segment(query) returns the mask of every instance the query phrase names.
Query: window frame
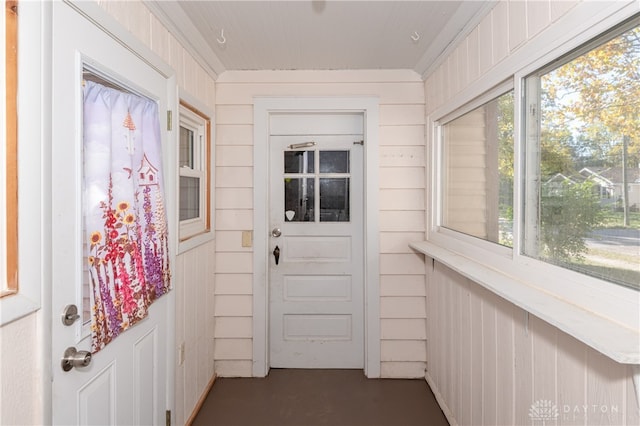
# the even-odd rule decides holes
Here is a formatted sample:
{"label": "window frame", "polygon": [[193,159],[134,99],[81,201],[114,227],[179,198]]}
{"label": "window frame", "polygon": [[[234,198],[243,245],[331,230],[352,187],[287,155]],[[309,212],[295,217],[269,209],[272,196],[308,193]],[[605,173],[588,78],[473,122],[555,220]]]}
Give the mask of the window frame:
{"label": "window frame", "polygon": [[[47,75],[41,73],[41,69],[49,69],[51,65],[50,57],[45,54],[51,50],[45,43],[51,30],[48,24],[51,12],[50,3],[21,1],[19,5],[17,36],[19,43],[17,72],[19,76],[18,84],[19,102],[17,102],[17,133],[21,141],[30,141],[29,145],[17,142],[17,177],[20,181],[17,190],[19,216],[16,216],[18,234],[20,241],[17,251],[16,264],[19,271],[19,291],[9,296],[0,298],[0,326],[10,323],[39,310],[42,306],[42,301],[51,286],[48,273],[50,265],[45,254],[52,244],[47,230],[51,223],[49,200],[50,188],[46,188],[48,168],[47,163],[50,153],[50,141],[42,136],[50,134],[51,122],[46,106],[51,102],[46,95],[51,93],[52,83]],[[5,111],[0,111],[1,120],[6,120]],[[6,88],[3,80],[2,91]],[[4,44],[0,49],[4,53]],[[6,31],[3,26],[0,31]]]}
{"label": "window frame", "polygon": [[[539,212],[541,203],[538,199],[541,189],[541,177],[539,170],[541,163],[541,138],[539,121],[542,114],[541,97],[541,79],[546,75],[555,70],[596,49],[626,32],[640,25],[640,13],[630,18],[593,37],[587,42],[528,74],[521,77],[523,96],[522,101],[527,103],[523,109],[521,134],[524,148],[522,154],[522,160],[525,164],[522,176],[523,197],[525,201],[521,207],[522,218],[521,245],[521,255],[537,259],[547,264],[553,263],[550,259],[544,260],[541,256],[536,254],[539,250],[540,221],[527,220],[527,217],[535,217]],[[616,285],[629,286],[629,284],[623,284],[604,279],[597,279],[603,282]],[[562,270],[572,270],[567,267],[559,266]],[[633,289],[640,294],[640,289]],[[590,277],[595,276],[584,274]]]}
{"label": "window frame", "polygon": [[[432,185],[427,185],[427,198],[430,204],[427,213],[426,242],[410,244],[413,248],[439,261],[478,284],[553,325],[618,362],[640,365],[639,333],[640,323],[639,292],[635,290],[540,261],[523,255],[522,238],[524,192],[523,121],[524,80],[527,76],[588,43],[640,13],[638,4],[630,2],[602,6],[586,2],[577,4],[571,11],[511,54],[508,61],[503,61],[470,85],[444,102],[427,116],[428,163]],[[499,86],[502,80],[511,80],[514,88],[514,236],[513,249],[504,250],[496,244],[439,227],[439,204],[441,197],[439,135],[438,123],[456,114],[463,114],[475,99],[479,99]]]}
{"label": "window frame", "polygon": [[2,107],[0,111],[2,115],[1,127],[5,129],[5,143],[0,148],[0,161],[4,166],[5,172],[0,175],[0,235],[4,236],[0,242],[0,277],[0,297],[12,296],[18,292],[18,236],[17,229],[18,225],[17,162],[18,125],[17,104],[17,96],[18,60],[17,55],[18,43],[17,0],[5,0],[5,12],[1,19],[0,27],[5,35],[5,43],[0,51],[0,55],[5,71],[0,94],[2,99]]}
{"label": "window frame", "polygon": [[[212,116],[205,107],[196,100],[182,94],[179,103],[178,131],[176,137],[176,174],[178,181],[176,186],[177,194],[177,212],[176,217],[179,224],[178,251],[183,252],[213,239],[213,218],[212,214],[214,210],[213,179],[214,144]],[[180,179],[182,177],[194,177],[200,179],[199,204],[199,212],[198,217],[184,220],[180,220]],[[195,154],[194,163],[198,163],[195,168],[180,167],[179,161],[180,139],[179,127],[185,127],[194,130],[194,147]]]}
{"label": "window frame", "polygon": [[[443,225],[443,214],[444,206],[443,191],[445,167],[444,160],[445,153],[443,127],[449,123],[483,106],[492,101],[497,99],[511,91],[515,92],[512,78],[508,79],[493,87],[462,106],[444,115],[433,123],[435,134],[434,140],[435,150],[435,164],[433,164],[436,180],[434,181],[436,186],[438,195],[433,201],[435,220],[434,224],[442,235],[472,244],[477,244],[484,249],[503,255],[508,256],[512,252],[512,247],[507,246],[449,228]],[[514,124],[514,152],[516,141]],[[514,153],[514,164],[516,160]],[[516,181],[514,176],[514,186]],[[514,225],[514,232],[515,234],[515,222]]]}

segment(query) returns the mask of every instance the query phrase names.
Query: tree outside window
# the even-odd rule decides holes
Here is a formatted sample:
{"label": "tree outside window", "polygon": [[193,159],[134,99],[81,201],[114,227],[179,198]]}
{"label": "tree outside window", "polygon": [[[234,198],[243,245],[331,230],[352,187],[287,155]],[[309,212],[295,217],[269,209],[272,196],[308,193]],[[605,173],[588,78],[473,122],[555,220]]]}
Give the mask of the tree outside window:
{"label": "tree outside window", "polygon": [[573,53],[562,62],[538,71],[527,78],[526,85],[528,111],[526,131],[527,191],[525,202],[525,254],[539,259],[620,284],[638,288],[640,281],[640,28],[637,17],[619,29]]}

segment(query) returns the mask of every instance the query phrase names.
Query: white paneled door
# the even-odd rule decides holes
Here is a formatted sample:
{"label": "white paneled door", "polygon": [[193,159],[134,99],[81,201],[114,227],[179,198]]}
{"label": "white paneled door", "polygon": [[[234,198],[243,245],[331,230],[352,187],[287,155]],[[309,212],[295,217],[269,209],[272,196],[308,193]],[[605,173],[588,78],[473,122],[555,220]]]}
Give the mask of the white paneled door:
{"label": "white paneled door", "polygon": [[[164,424],[168,401],[168,345],[172,332],[169,307],[173,296],[171,292],[155,301],[151,306],[147,317],[122,333],[103,349],[93,355],[90,360],[84,351],[91,351],[90,312],[86,265],[87,255],[83,242],[82,196],[83,168],[82,141],[82,96],[83,72],[88,70],[108,80],[115,86],[158,102],[158,111],[166,111],[172,96],[170,90],[172,80],[114,39],[111,35],[78,12],[75,7],[63,2],[54,2],[53,7],[53,63],[52,196],[52,362],[53,366],[52,401],[52,418],[54,424],[68,425],[77,424],[87,425]],[[85,367],[77,366],[67,371],[63,370],[62,359],[70,347],[78,350],[78,363],[89,362]],[[63,309],[68,305],[77,305],[79,318],[70,313],[67,324],[63,324]],[[168,143],[167,132],[161,131],[163,147]],[[165,118],[160,114],[161,127],[166,128]]]}
{"label": "white paneled door", "polygon": [[361,135],[315,136],[270,136],[270,235],[269,239],[270,299],[270,357],[269,366],[276,368],[364,368],[363,271],[363,148]]}

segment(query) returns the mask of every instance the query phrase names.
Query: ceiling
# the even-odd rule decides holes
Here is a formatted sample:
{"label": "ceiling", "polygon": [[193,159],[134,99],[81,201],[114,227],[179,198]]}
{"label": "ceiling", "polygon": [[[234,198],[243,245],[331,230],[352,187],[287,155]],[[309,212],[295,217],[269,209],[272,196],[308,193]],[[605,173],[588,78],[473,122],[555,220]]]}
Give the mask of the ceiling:
{"label": "ceiling", "polygon": [[178,40],[187,45],[190,52],[203,67],[216,76],[227,70],[247,70],[412,69],[424,77],[451,47],[479,23],[493,5],[493,1],[464,0],[429,1],[374,1],[370,0],[350,1],[331,0],[249,1],[238,0],[234,1],[149,0],[145,2],[150,9]]}

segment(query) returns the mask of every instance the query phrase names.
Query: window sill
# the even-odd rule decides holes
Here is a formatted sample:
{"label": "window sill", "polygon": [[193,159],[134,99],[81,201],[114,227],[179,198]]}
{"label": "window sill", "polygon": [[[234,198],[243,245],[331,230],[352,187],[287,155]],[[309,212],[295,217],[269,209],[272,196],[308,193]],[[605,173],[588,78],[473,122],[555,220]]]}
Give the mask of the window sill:
{"label": "window sill", "polygon": [[214,240],[214,232],[211,230],[197,234],[196,234],[178,242],[178,255],[185,253],[211,241]]}
{"label": "window sill", "polygon": [[468,257],[427,241],[410,243],[410,247],[438,261],[519,307],[549,323],[617,362],[623,364],[640,364],[640,332],[625,326],[571,303],[537,287],[534,283],[508,275]]}
{"label": "window sill", "polygon": [[17,293],[0,298],[0,327],[17,320],[39,310],[40,308],[40,300],[30,298],[21,293]]}

